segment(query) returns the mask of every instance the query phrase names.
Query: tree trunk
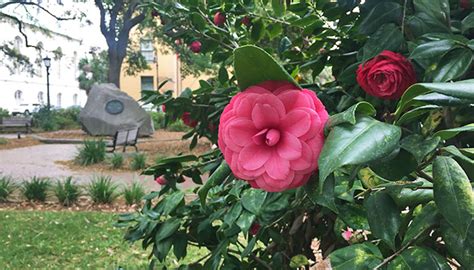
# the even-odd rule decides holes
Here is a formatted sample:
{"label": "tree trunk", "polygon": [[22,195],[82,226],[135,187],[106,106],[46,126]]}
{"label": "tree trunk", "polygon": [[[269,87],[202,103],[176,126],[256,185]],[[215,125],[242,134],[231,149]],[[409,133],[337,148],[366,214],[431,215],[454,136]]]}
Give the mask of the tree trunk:
{"label": "tree trunk", "polygon": [[120,56],[117,52],[113,50],[109,50],[109,55],[108,59],[109,61],[108,82],[110,83],[114,83],[119,89],[120,87],[120,82],[121,68],[124,58]]}

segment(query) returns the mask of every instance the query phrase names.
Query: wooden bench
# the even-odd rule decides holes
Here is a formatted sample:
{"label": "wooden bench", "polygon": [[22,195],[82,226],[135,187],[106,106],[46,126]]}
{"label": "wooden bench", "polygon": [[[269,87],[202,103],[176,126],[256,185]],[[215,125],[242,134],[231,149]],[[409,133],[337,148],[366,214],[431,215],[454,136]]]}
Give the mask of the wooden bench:
{"label": "wooden bench", "polygon": [[137,127],[136,129],[124,130],[120,130],[116,132],[114,136],[113,141],[107,144],[107,147],[111,148],[113,148],[107,151],[113,153],[116,149],[117,147],[122,146],[123,146],[123,152],[126,152],[126,147],[128,146],[132,146],[134,147],[136,152],[138,152],[138,149],[136,145],[137,143],[138,138],[139,130]]}
{"label": "wooden bench", "polygon": [[7,118],[2,118],[1,124],[0,125],[0,129],[3,130],[8,129],[21,130],[19,131],[25,130],[26,133],[30,133],[31,131],[32,118],[18,117],[9,117]]}

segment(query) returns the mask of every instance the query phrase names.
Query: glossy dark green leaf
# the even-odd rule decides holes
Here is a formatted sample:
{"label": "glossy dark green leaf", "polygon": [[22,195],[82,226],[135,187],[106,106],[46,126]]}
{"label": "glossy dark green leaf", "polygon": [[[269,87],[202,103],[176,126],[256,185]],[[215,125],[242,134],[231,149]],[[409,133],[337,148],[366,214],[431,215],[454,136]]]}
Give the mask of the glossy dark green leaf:
{"label": "glossy dark green leaf", "polygon": [[162,223],[157,232],[155,238],[155,242],[159,242],[169,237],[175,233],[179,228],[181,224],[180,220],[176,218],[171,218]]}
{"label": "glossy dark green leaf", "polygon": [[173,243],[173,252],[178,260],[182,259],[182,258],[186,257],[187,251],[187,245],[188,243],[186,235],[183,233],[180,233],[173,235],[172,239]]}
{"label": "glossy dark green leaf", "polygon": [[382,254],[376,246],[369,242],[367,242],[360,244],[356,244],[346,247],[338,249],[333,252],[328,256],[330,260],[332,269],[337,270],[361,270],[372,269],[382,262],[383,258]]}
{"label": "glossy dark green leaf", "polygon": [[230,209],[227,213],[224,218],[224,223],[230,226],[236,221],[242,212],[242,204],[238,203],[235,203]]}
{"label": "glossy dark green leaf", "polygon": [[353,125],[356,123],[356,116],[359,115],[375,116],[376,112],[375,108],[369,102],[362,101],[352,106],[343,112],[333,115],[329,119],[325,127],[326,130],[328,130],[335,126],[345,123],[349,123]]}
{"label": "glossy dark green leaf", "polygon": [[265,26],[262,20],[254,20],[252,23],[251,34],[251,38],[256,42],[257,42],[261,39],[262,39],[265,34]]}
{"label": "glossy dark green leaf", "polygon": [[459,234],[457,230],[456,230],[450,225],[446,222],[444,220],[441,224],[441,233],[445,242],[448,252],[462,265],[464,269],[474,269],[474,221],[471,221],[468,231],[467,235],[464,237]]}
{"label": "glossy dark green leaf", "polygon": [[473,53],[471,49],[463,48],[455,49],[450,51],[442,57],[438,64],[437,68],[434,72],[433,82],[444,82],[456,79],[460,77],[466,73],[471,65],[473,56]]}
{"label": "glossy dark green leaf", "polygon": [[422,43],[415,48],[410,54],[410,58],[415,59],[422,59],[433,58],[438,57],[446,53],[454,47],[455,43],[453,40],[435,40],[437,41],[425,42],[427,43]]}
{"label": "glossy dark green leaf", "polygon": [[401,142],[401,147],[413,155],[416,159],[418,163],[421,163],[425,157],[436,149],[440,142],[440,137],[436,136],[432,138],[428,138],[426,139],[422,136],[417,134],[413,134],[404,138]]}
{"label": "glossy dark green leaf", "polygon": [[396,204],[388,194],[384,192],[377,192],[372,194],[363,202],[366,209],[369,223],[373,236],[381,239],[395,251],[395,238],[398,233],[401,224],[400,213]]}
{"label": "glossy dark green leaf", "polygon": [[255,215],[249,212],[244,210],[236,222],[236,223],[245,234],[250,228],[254,221],[256,217]]}
{"label": "glossy dark green leaf", "polygon": [[[434,199],[433,190],[431,189],[423,189],[425,188],[413,190],[412,188],[398,188],[392,187],[394,188],[388,188],[388,192],[399,208],[402,209],[406,208],[408,206],[413,207],[420,204],[426,203]],[[428,187],[432,186],[430,182],[425,181],[428,183],[422,185],[424,187]]]}
{"label": "glossy dark green leaf", "polygon": [[203,17],[199,14],[196,12],[192,12],[190,16],[192,24],[197,30],[201,31],[205,30],[207,23]]}
{"label": "glossy dark green leaf", "polygon": [[417,107],[403,114],[395,123],[396,124],[401,126],[401,125],[412,122],[412,121],[417,119],[423,115],[433,110],[438,110],[442,109],[442,107],[437,105],[424,105],[426,106]]}
{"label": "glossy dark green leaf", "polygon": [[248,211],[256,215],[258,215],[259,214],[268,193],[263,190],[259,189],[248,189],[243,192],[243,194],[241,200],[242,206]]}
{"label": "glossy dark green leaf", "polygon": [[396,23],[400,23],[402,16],[402,8],[400,4],[392,2],[383,2],[374,7],[371,11],[364,19],[360,25],[359,30],[361,34],[370,34],[374,32],[382,25],[389,22]]}
{"label": "glossy dark green leaf", "polygon": [[457,148],[455,146],[451,145],[441,149],[443,152],[453,156],[453,157],[459,164],[465,172],[470,180],[474,179],[474,160],[467,156]]}
{"label": "glossy dark green leaf", "polygon": [[472,191],[472,187],[466,174],[455,160],[449,157],[438,156],[433,163],[433,181],[434,199],[439,210],[439,211],[448,223],[460,233],[462,237],[465,237],[474,216],[474,192]]}
{"label": "glossy dark green leaf", "polygon": [[448,22],[450,14],[450,9],[449,0],[413,0],[413,3],[417,12],[422,12],[435,19],[445,24]]}
{"label": "glossy dark green leaf", "polygon": [[226,177],[228,177],[231,172],[230,168],[226,162],[222,161],[221,165],[214,172],[209,178],[203,186],[199,189],[198,194],[201,204],[203,207],[205,205],[207,196],[208,193],[211,188],[220,184],[224,181]]}
{"label": "glossy dark green leaf", "polygon": [[355,165],[364,164],[387,156],[397,148],[401,135],[401,131],[399,127],[384,123],[371,118],[365,117],[357,117],[356,125],[344,124],[334,127],[327,138],[319,159],[320,185],[322,189],[325,179],[333,172],[340,167],[347,165]]}
{"label": "glossy dark green leaf", "polygon": [[470,29],[473,28],[474,28],[474,13],[471,12],[471,13],[462,20],[462,31],[465,32]]}
{"label": "glossy dark green leaf", "polygon": [[164,198],[162,203],[163,205],[163,214],[167,215],[171,213],[179,204],[184,203],[184,193],[181,191],[177,191],[173,193]]}
{"label": "glossy dark green leaf", "polygon": [[358,204],[346,204],[342,205],[338,205],[337,207],[339,214],[339,218],[341,218],[346,225],[355,230],[370,230],[370,229],[365,208]]}
{"label": "glossy dark green leaf", "polygon": [[438,93],[430,93],[422,95],[421,95],[414,98],[415,101],[419,101],[425,103],[443,106],[464,106],[472,104],[474,101],[450,96]]}
{"label": "glossy dark green leaf", "polygon": [[392,261],[388,265],[387,270],[404,269],[432,269],[447,270],[451,270],[451,268],[448,264],[446,259],[434,251],[430,249],[422,247],[413,247],[404,251]]}
{"label": "glossy dark green leaf", "polygon": [[434,202],[430,202],[422,208],[420,212],[415,216],[413,220],[410,224],[404,236],[403,240],[402,245],[406,245],[412,241],[433,226],[439,222],[439,214],[436,206]]}
{"label": "glossy dark green leaf", "polygon": [[277,80],[288,81],[297,85],[297,83],[275,59],[262,49],[252,45],[248,45],[239,48],[234,51],[234,63],[235,73],[240,89],[243,90],[253,85],[269,80]]}
{"label": "glossy dark green leaf", "polygon": [[284,13],[286,9],[286,5],[284,0],[272,0],[272,7],[274,11],[276,16],[282,16]]}
{"label": "glossy dark green leaf", "polygon": [[418,167],[418,163],[413,155],[403,149],[397,149],[392,153],[383,159],[372,162],[369,167],[379,176],[387,180],[393,181],[397,181],[401,180],[406,177],[411,173]]}
{"label": "glossy dark green leaf", "polygon": [[439,131],[434,134],[433,136],[438,136],[442,138],[443,140],[447,140],[452,138],[458,135],[459,133],[464,132],[474,132],[474,123],[460,127],[444,130]]}
{"label": "glossy dark green leaf", "polygon": [[337,213],[337,208],[335,202],[335,195],[334,190],[335,186],[335,181],[333,176],[329,176],[327,180],[326,180],[322,189],[319,189],[313,193],[312,194],[311,199],[315,202],[320,205],[328,208]]}
{"label": "glossy dark green leaf", "polygon": [[399,28],[399,27],[391,23],[382,25],[374,34],[370,36],[368,40],[365,44],[363,48],[363,62],[374,57],[383,51],[383,50],[398,51],[405,41],[404,37]]}
{"label": "glossy dark green leaf", "polygon": [[241,255],[243,256],[241,257],[247,257],[252,251],[255,246],[257,239],[257,237],[253,237],[248,243],[244,250],[243,250]]}

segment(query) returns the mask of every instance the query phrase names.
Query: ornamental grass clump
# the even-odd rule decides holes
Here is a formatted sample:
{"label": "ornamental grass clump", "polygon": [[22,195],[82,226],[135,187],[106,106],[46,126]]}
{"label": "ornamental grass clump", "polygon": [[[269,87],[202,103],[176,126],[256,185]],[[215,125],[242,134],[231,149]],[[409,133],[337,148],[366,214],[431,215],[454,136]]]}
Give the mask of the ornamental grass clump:
{"label": "ornamental grass clump", "polygon": [[124,159],[123,155],[122,155],[118,153],[114,153],[109,159],[109,163],[111,168],[114,169],[118,169],[122,167],[124,163]]}
{"label": "ornamental grass clump", "polygon": [[9,196],[17,189],[17,185],[13,182],[12,178],[7,176],[0,176],[0,202],[3,202],[8,201]]}
{"label": "ornamental grass clump", "polygon": [[93,202],[97,204],[111,204],[119,195],[118,191],[117,193],[118,186],[112,182],[112,178],[109,176],[97,176],[92,179],[91,183],[87,187],[87,195],[89,195]]}
{"label": "ornamental grass clump", "polygon": [[48,178],[33,177],[28,181],[26,181],[22,184],[21,189],[23,195],[27,200],[32,201],[45,202],[48,196],[48,192],[51,185],[50,179]]}
{"label": "ornamental grass clump", "polygon": [[59,181],[57,181],[53,191],[59,202],[61,204],[64,206],[70,206],[74,204],[78,199],[81,194],[81,190],[79,185],[78,185],[73,181],[72,177],[67,177],[63,182]]}
{"label": "ornamental grass clump", "polygon": [[104,141],[100,140],[85,140],[82,147],[79,151],[78,155],[76,157],[76,162],[83,166],[87,166],[101,162],[105,160],[106,152],[106,145]]}
{"label": "ornamental grass clump", "polygon": [[140,204],[142,199],[145,194],[145,191],[143,185],[142,185],[138,182],[133,182],[132,184],[124,189],[123,194],[125,201],[127,205]]}
{"label": "ornamental grass clump", "polygon": [[141,153],[136,153],[138,154],[134,154],[130,163],[130,168],[133,170],[140,170],[145,168],[146,166],[146,160],[147,158],[145,154]]}

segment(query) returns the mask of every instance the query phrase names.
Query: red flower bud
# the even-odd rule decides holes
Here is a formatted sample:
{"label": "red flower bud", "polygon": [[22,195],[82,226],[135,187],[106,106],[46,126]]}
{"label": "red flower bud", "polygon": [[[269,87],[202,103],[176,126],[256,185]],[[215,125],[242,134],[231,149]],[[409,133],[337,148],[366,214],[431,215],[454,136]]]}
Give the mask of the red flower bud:
{"label": "red flower bud", "polygon": [[164,104],[161,105],[162,112],[166,112],[166,105]]}
{"label": "red flower bud", "polygon": [[225,14],[221,12],[217,12],[214,16],[214,24],[218,26],[223,26],[226,20],[226,16]]}
{"label": "red flower bud", "polygon": [[167,179],[163,176],[165,175],[162,175],[158,177],[155,179],[155,183],[156,182],[160,185],[166,185],[167,183]]}
{"label": "red flower bud", "polygon": [[249,231],[251,235],[256,235],[259,231],[261,227],[262,226],[258,223],[253,223],[252,226],[251,226]]}
{"label": "red flower bud", "polygon": [[248,16],[244,16],[246,17],[242,18],[241,23],[246,26],[249,27],[251,24],[251,20]]}
{"label": "red flower bud", "polygon": [[196,127],[198,122],[195,120],[191,119],[190,114],[189,112],[184,112],[181,118],[184,124],[192,128]]}
{"label": "red flower bud", "polygon": [[193,41],[190,46],[190,50],[194,52],[195,53],[200,53],[201,51],[201,47],[202,45],[200,41]]}
{"label": "red flower bud", "polygon": [[472,5],[471,7],[471,0],[460,0],[460,5],[462,9],[471,9]]}

